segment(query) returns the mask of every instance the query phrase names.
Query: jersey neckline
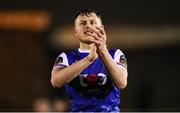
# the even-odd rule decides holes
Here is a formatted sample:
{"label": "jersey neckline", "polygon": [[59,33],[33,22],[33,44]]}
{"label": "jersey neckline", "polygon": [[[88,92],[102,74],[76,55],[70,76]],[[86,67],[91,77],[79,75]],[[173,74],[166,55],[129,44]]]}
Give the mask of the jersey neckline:
{"label": "jersey neckline", "polygon": [[91,51],[89,50],[83,50],[79,48],[78,47],[78,51],[81,53],[89,53]]}

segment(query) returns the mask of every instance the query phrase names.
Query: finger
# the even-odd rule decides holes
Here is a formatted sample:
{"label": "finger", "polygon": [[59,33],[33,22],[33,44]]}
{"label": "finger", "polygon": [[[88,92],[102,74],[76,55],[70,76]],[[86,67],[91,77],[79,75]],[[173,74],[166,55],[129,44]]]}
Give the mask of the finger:
{"label": "finger", "polygon": [[99,32],[101,31],[95,28],[94,29],[92,28],[88,30],[90,30],[90,31],[96,34],[99,38],[103,38],[103,36],[101,32]]}
{"label": "finger", "polygon": [[98,29],[101,33],[102,35],[106,35],[105,31],[103,26],[99,27],[96,27],[96,29]]}
{"label": "finger", "polygon": [[103,36],[103,35],[99,29],[95,28],[96,29],[92,29],[101,39]]}
{"label": "finger", "polygon": [[93,43],[95,42],[95,39],[94,38],[90,38],[89,37],[88,42]]}
{"label": "finger", "polygon": [[94,38],[91,38],[91,41],[89,42],[94,43],[98,46],[102,44],[104,44],[104,41],[106,44],[106,40],[103,38],[96,37],[98,36],[94,33],[86,33],[90,36]]}
{"label": "finger", "polygon": [[91,51],[96,51],[97,48],[96,47],[94,43],[93,43],[89,46],[91,46]]}
{"label": "finger", "polygon": [[103,39],[99,37],[98,36],[96,33],[89,33],[88,31],[87,35],[91,36],[96,40],[104,41],[103,40]]}
{"label": "finger", "polygon": [[101,42],[96,40],[92,40],[91,43],[94,43],[96,45],[100,45],[101,43]]}
{"label": "finger", "polygon": [[91,45],[90,43],[90,52],[88,56],[88,57],[90,61],[94,61],[98,56],[97,55],[97,48],[93,42]]}
{"label": "finger", "polygon": [[106,34],[103,26],[99,27],[96,27],[96,29],[100,32],[102,36],[101,36],[106,42]]}

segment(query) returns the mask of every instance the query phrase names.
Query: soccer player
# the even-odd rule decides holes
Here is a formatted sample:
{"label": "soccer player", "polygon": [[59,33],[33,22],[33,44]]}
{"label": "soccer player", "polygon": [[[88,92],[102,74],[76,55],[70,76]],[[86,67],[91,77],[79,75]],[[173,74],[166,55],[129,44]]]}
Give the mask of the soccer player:
{"label": "soccer player", "polygon": [[70,111],[75,112],[120,112],[120,89],[124,89],[127,85],[127,62],[125,56],[120,49],[107,49],[106,41],[107,37],[99,13],[93,10],[89,9],[83,9],[76,15],[74,25],[75,36],[79,41],[79,48],[73,51],[65,53],[64,52],[60,54],[55,62],[52,72],[51,82],[54,87],[60,87],[64,85],[70,99],[71,105]]}

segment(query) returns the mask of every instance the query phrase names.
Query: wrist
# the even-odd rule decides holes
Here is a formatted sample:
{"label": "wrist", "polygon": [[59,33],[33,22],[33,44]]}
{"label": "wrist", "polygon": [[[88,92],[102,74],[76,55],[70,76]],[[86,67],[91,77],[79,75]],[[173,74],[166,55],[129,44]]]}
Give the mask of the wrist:
{"label": "wrist", "polygon": [[88,65],[92,63],[94,60],[88,56],[84,58],[85,61]]}
{"label": "wrist", "polygon": [[98,52],[101,57],[106,56],[107,53],[108,55],[108,50],[105,46],[104,48],[99,50]]}

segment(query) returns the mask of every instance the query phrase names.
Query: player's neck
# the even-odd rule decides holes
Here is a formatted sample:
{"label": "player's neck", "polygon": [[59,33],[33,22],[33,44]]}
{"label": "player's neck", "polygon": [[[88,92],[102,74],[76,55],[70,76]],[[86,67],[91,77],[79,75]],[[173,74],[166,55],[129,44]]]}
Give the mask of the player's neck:
{"label": "player's neck", "polygon": [[90,44],[88,44],[80,42],[80,49],[83,50],[90,50]]}

